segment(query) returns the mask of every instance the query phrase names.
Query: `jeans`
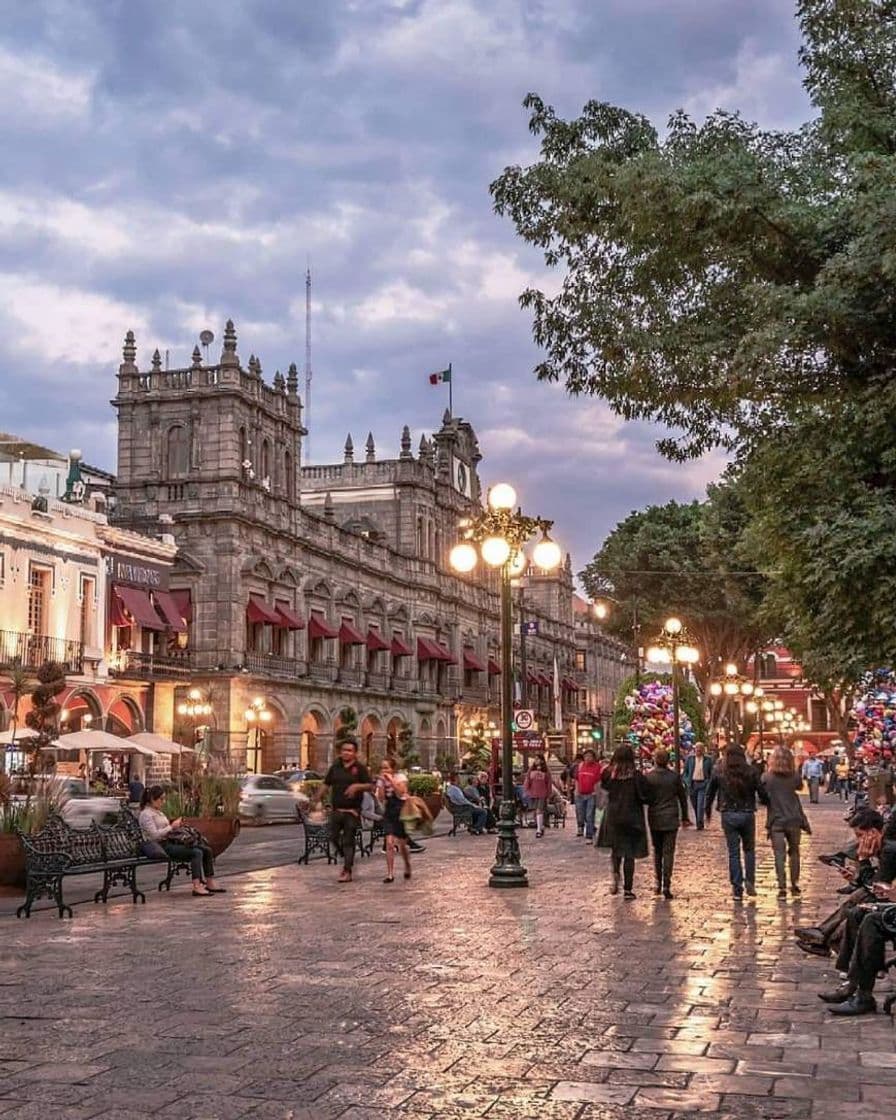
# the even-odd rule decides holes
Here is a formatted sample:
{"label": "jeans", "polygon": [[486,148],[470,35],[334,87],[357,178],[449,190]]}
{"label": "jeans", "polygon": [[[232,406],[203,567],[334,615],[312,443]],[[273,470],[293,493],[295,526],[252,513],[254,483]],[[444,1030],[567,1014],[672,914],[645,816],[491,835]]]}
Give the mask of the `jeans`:
{"label": "jeans", "polygon": [[779,890],[786,890],[785,857],[789,857],[789,863],[790,881],[793,886],[799,886],[800,868],[800,850],[801,830],[799,826],[795,826],[782,829],[776,829],[771,832],[770,839],[774,854],[776,874]]}
{"label": "jeans", "polygon": [[486,827],[488,819],[488,809],[471,803],[472,813],[472,827],[474,831],[483,831]]}
{"label": "jeans", "polygon": [[345,811],[335,810],[331,813],[330,822],[330,839],[337,851],[342,855],[344,871],[351,872],[354,862],[357,831],[360,827],[360,819],[357,814]]}
{"label": "jeans", "polygon": [[635,864],[634,856],[624,856],[613,849],[611,853],[612,867],[613,875],[618,878],[621,868],[623,872],[623,888],[625,892],[632,892]]}
{"label": "jeans", "polygon": [[704,781],[691,782],[689,792],[690,796],[690,800],[694,810],[696,827],[700,829],[704,828],[704,824],[706,793],[708,782]]}
{"label": "jeans", "polygon": [[819,804],[819,797],[820,779],[816,777],[810,777],[808,780],[810,803]]}
{"label": "jeans", "polygon": [[888,941],[892,940],[892,935],[886,933],[882,924],[879,911],[864,911],[858,910],[854,918],[851,914],[848,925],[856,926],[854,945],[848,969],[847,983],[863,992],[872,992],[878,972],[884,971],[886,963],[885,947]]}
{"label": "jeans", "polygon": [[596,804],[595,794],[584,795],[576,793],[575,798],[575,805],[577,825],[577,829],[580,833],[584,830],[585,837],[593,840]]}
{"label": "jeans", "polygon": [[[744,880],[752,884],[755,880],[755,811],[725,811],[720,814],[728,850],[729,876],[735,896],[740,896],[743,891]],[[743,849],[743,865],[741,859],[741,845]]]}
{"label": "jeans", "polygon": [[665,890],[670,889],[673,870],[678,828],[670,830],[650,830],[653,848],[656,885]]}
{"label": "jeans", "polygon": [[190,861],[192,878],[196,880],[204,880],[210,877],[214,877],[214,866],[213,855],[210,849],[204,845],[198,846],[189,846],[172,842],[163,842],[163,848],[169,857],[176,860]]}

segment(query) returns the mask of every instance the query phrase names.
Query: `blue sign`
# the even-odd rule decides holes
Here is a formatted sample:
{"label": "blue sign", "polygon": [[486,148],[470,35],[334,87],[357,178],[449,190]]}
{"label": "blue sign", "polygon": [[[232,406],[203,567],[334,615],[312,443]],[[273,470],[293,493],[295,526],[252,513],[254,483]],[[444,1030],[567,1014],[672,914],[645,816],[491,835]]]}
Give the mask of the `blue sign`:
{"label": "blue sign", "polygon": [[536,637],[539,633],[539,625],[537,620],[529,620],[520,623],[520,632],[525,637]]}

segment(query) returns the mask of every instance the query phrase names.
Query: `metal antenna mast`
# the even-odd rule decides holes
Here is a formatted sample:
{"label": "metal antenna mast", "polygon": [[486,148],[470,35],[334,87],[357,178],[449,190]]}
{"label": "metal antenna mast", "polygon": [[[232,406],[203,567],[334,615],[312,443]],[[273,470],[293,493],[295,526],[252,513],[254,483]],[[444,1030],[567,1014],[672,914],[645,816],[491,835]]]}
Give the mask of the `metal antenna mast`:
{"label": "metal antenna mast", "polygon": [[[306,272],[306,303],[305,316],[306,320],[305,327],[306,332],[305,345],[305,390],[304,413],[304,424],[306,431],[310,432],[310,418],[312,371],[311,348],[311,272],[309,263]],[[305,459],[306,465],[310,460],[310,435],[306,435],[304,439]]]}

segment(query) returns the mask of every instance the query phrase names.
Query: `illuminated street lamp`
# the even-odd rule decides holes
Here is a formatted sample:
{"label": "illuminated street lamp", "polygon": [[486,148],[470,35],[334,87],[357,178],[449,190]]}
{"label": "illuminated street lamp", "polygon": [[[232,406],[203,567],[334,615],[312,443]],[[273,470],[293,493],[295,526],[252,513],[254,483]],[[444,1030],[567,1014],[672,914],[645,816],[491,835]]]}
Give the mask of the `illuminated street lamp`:
{"label": "illuminated street lamp", "polygon": [[272,720],[273,714],[267,707],[265,699],[259,696],[253,699],[246,709],[244,714],[247,725],[247,739],[246,768],[248,773],[260,773],[265,733],[264,726]]}
{"label": "illuminated street lamp", "polygon": [[[462,540],[451,549],[449,561],[455,571],[465,574],[473,571],[481,558],[488,566],[500,571],[502,698],[501,737],[502,741],[502,800],[499,813],[496,857],[490,873],[489,886],[503,888],[528,886],[527,871],[522,865],[516,828],[513,767],[512,591],[510,582],[531,564],[545,571],[555,570],[562,561],[561,548],[548,536],[554,522],[545,519],[526,516],[516,506],[517,496],[513,487],[506,483],[498,483],[489,490],[486,509],[460,524]],[[540,538],[528,558],[523,549],[538,533]]]}
{"label": "illuminated street lamp", "polygon": [[660,634],[653,645],[646,650],[646,658],[649,663],[672,662],[673,722],[676,773],[680,776],[681,770],[680,708],[679,693],[679,664],[695,664],[700,658],[699,650],[690,643],[688,634],[681,620],[676,617],[670,617],[666,621]]}
{"label": "illuminated street lamp", "polygon": [[724,675],[710,683],[709,688],[710,694],[717,698],[724,696],[725,700],[723,709],[727,714],[726,719],[728,727],[729,738],[737,744],[739,733],[738,719],[734,718],[733,735],[732,731],[732,714],[735,700],[740,697],[752,697],[757,690],[752,681],[740,674],[735,663],[729,662],[724,667]]}
{"label": "illuminated street lamp", "polygon": [[770,720],[771,716],[774,711],[774,703],[770,700],[764,698],[764,690],[760,687],[755,687],[752,698],[745,703],[745,710],[755,716],[759,737],[759,744],[760,752],[764,751],[764,732],[766,720]]}

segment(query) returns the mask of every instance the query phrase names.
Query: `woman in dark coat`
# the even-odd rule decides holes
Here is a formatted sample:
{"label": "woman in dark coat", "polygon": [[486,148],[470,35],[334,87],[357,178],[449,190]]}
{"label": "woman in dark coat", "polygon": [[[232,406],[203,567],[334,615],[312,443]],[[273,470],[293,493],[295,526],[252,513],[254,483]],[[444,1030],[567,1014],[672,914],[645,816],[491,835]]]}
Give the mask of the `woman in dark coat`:
{"label": "woman in dark coat", "polygon": [[645,776],[649,794],[648,821],[654,853],[655,873],[655,884],[654,893],[668,900],[672,900],[671,883],[678,830],[680,825],[687,827],[689,823],[687,794],[681,777],[669,768],[669,755],[665,749],[659,748],[653,754],[654,768]]}
{"label": "woman in dark coat", "polygon": [[634,899],[633,882],[635,860],[648,857],[647,833],[644,815],[644,807],[649,795],[643,776],[636,771],[633,751],[630,746],[624,745],[617,748],[601,778],[601,785],[607,795],[607,805],[600,825],[597,846],[611,849],[613,876],[611,894],[618,894],[620,882],[620,868],[623,874],[624,899],[628,901]]}

